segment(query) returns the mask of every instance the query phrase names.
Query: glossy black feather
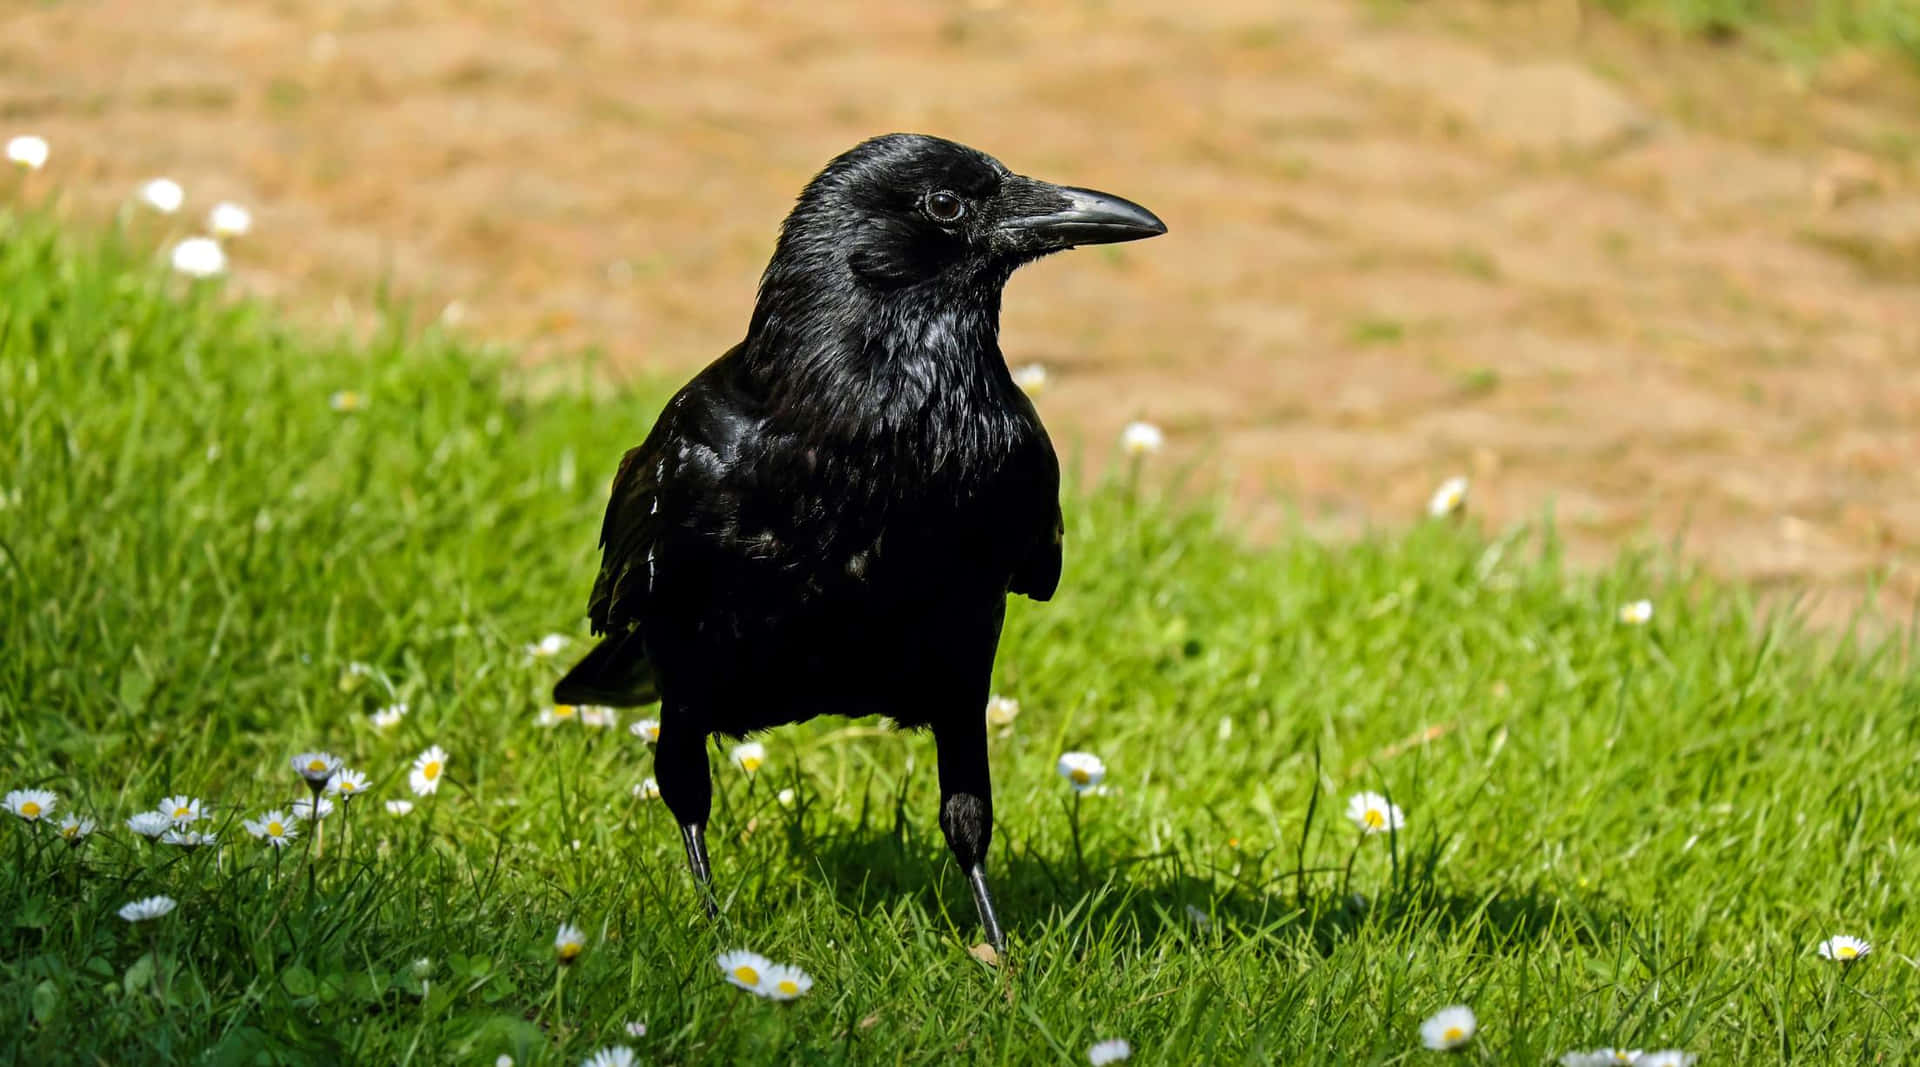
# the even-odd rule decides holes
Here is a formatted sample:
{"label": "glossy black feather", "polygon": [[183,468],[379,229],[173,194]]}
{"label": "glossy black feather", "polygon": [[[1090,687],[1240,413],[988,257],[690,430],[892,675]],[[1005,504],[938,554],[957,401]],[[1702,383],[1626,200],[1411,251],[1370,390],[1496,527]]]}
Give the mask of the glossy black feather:
{"label": "glossy black feather", "polygon": [[904,723],[925,723],[934,703],[980,704],[1008,590],[1045,600],[1058,586],[1062,556],[1058,460],[1029,399],[1013,384],[997,342],[1000,287],[1024,256],[974,256],[961,240],[927,227],[914,210],[913,180],[990,196],[1006,171],[974,151],[925,137],[863,145],[815,179],[790,217],[765,277],[747,338],[690,382],[668,404],[645,441],[621,462],[602,528],[603,565],[589,604],[594,629],[622,640],[637,629],[660,695],[697,708],[710,731],[733,734],[828,712],[889,715]]}

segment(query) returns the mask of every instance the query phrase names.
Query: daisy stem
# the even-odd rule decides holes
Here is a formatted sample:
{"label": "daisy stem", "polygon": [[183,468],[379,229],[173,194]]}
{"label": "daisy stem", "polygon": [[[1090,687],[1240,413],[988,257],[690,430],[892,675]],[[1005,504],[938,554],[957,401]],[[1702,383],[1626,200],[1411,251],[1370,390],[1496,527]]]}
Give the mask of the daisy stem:
{"label": "daisy stem", "polygon": [[1083,889],[1087,879],[1087,872],[1080,832],[1080,814],[1083,795],[1076,791],[1073,797],[1070,815],[1070,832],[1076,860],[1076,864]]}
{"label": "daisy stem", "polygon": [[[568,968],[564,963],[556,967],[556,978],[552,995],[549,999],[549,1005],[552,1009],[552,1026],[556,1031],[564,1025],[564,1010],[563,993],[564,981]],[[543,1008],[542,1015],[548,1014]]]}
{"label": "daisy stem", "polygon": [[325,786],[325,781],[315,782],[309,779],[309,786],[311,794],[311,812],[314,829],[311,854],[316,859],[323,853],[323,834],[324,820],[322,816],[321,799]]}
{"label": "daisy stem", "polygon": [[1126,503],[1129,519],[1135,518],[1139,502],[1139,489],[1143,465],[1143,457],[1137,455],[1130,458],[1125,489]]}
{"label": "daisy stem", "polygon": [[163,1015],[167,1010],[166,988],[162,972],[163,962],[158,950],[159,934],[159,920],[153,920],[148,923],[150,928],[149,949],[153,965],[153,981],[155,995]]}
{"label": "daisy stem", "polygon": [[1351,875],[1357,856],[1365,841],[1365,835],[1356,838],[1356,842],[1344,866],[1339,897],[1343,901],[1348,898],[1350,891]]}

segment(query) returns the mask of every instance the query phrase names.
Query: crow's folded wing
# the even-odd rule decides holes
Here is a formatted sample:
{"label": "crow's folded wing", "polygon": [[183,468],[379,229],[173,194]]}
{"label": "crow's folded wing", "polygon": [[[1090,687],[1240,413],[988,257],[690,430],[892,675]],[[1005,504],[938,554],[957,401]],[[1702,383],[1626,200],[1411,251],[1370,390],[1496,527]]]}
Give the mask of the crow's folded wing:
{"label": "crow's folded wing", "polygon": [[647,615],[657,582],[672,557],[687,555],[690,526],[699,527],[702,511],[713,503],[731,456],[738,451],[740,436],[752,429],[751,399],[740,393],[736,381],[738,345],[689,382],[666,406],[644,442],[625,454],[614,479],[601,533],[602,564],[591,595],[589,615],[596,633],[625,632]]}
{"label": "crow's folded wing", "polygon": [[659,545],[664,529],[660,514],[662,459],[651,454],[662,449],[658,433],[625,454],[614,479],[600,537],[602,564],[591,594],[589,613],[594,633],[601,634],[630,628],[644,613],[658,565]]}

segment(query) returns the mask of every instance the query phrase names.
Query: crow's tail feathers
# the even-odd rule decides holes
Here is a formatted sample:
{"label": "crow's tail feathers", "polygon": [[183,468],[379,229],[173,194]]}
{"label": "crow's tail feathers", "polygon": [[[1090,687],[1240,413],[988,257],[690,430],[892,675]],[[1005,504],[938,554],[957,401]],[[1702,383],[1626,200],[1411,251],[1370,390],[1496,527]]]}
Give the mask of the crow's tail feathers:
{"label": "crow's tail feathers", "polygon": [[660,696],[653,668],[646,656],[640,631],[636,630],[606,637],[563,677],[554,688],[554,698],[557,703],[578,705],[639,706],[659,701]]}

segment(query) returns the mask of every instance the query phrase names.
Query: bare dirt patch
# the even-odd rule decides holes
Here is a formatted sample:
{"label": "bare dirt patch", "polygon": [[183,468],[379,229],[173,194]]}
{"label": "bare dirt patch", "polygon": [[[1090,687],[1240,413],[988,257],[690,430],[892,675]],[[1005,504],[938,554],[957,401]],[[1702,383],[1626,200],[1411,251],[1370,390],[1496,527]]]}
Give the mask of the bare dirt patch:
{"label": "bare dirt patch", "polygon": [[260,226],[236,251],[240,284],[306,312],[354,317],[381,280],[543,360],[594,347],[634,373],[682,374],[737,340],[778,219],[813,169],[858,138],[897,128],[942,133],[992,151],[1020,170],[1136,196],[1172,224],[1167,239],[1044,262],[1015,279],[1007,300],[1005,348],[1054,370],[1042,411],[1096,456],[1128,418],[1165,423],[1179,456],[1221,469],[1259,529],[1289,500],[1329,531],[1405,521],[1443,475],[1472,473],[1476,512],[1495,525],[1557,508],[1577,552],[1590,556],[1632,538],[1675,539],[1722,572],[1812,594],[1815,613],[1834,618],[1856,607],[1878,574],[1881,605],[1904,611],[1919,595],[1920,498],[1913,462],[1920,453],[1920,94],[1907,74],[1859,56],[1808,77],[1729,51],[1651,41],[1604,23],[1569,26],[1556,9],[1449,5],[1397,19],[1331,0],[1080,5],[1035,11],[1009,5],[469,4],[370,1],[351,3],[54,4],[15,8],[0,23],[0,132],[43,132],[74,212],[106,211],[141,179],[164,172],[187,185],[192,213],[227,195],[255,206]]}

